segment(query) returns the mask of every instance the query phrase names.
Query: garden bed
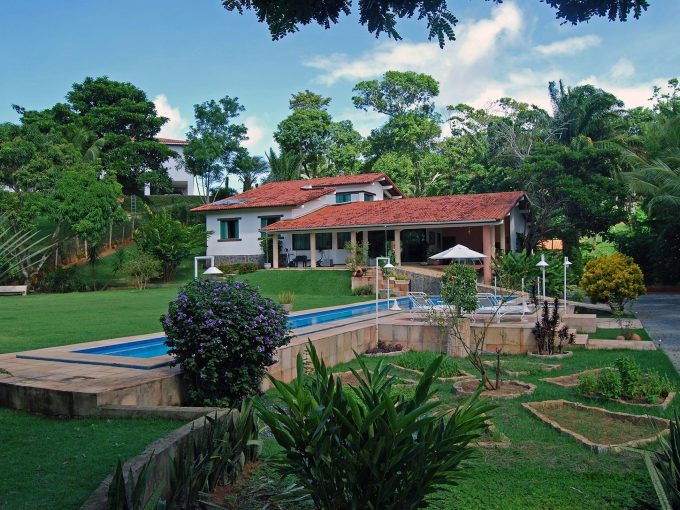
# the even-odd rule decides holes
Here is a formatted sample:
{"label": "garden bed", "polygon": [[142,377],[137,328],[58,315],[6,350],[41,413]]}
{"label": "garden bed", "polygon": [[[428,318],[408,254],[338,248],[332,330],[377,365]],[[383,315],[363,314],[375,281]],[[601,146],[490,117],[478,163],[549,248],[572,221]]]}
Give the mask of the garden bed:
{"label": "garden bed", "polygon": [[[516,377],[530,375],[535,375],[544,372],[549,372],[561,368],[561,365],[557,364],[546,364],[538,362],[533,363],[529,362],[524,363],[520,362],[507,362],[501,359],[501,373],[512,377]],[[483,362],[485,366],[495,368],[497,362],[490,360]]]}
{"label": "garden bed", "polygon": [[504,434],[498,431],[495,426],[490,420],[486,420],[488,427],[486,430],[476,442],[472,443],[473,446],[484,448],[508,448],[511,444],[509,438]]}
{"label": "garden bed", "polygon": [[654,408],[657,407],[662,409],[666,409],[670,404],[676,396],[676,392],[669,392],[661,401],[656,403],[652,403],[642,400],[609,399],[620,403],[642,407]]}
{"label": "garden bed", "polygon": [[596,376],[604,368],[597,368],[567,375],[557,377],[547,378],[542,378],[541,380],[548,383],[553,384],[567,388],[573,387],[577,387],[579,384],[579,375],[590,373]]}
{"label": "garden bed", "polygon": [[610,411],[603,409],[561,399],[539,402],[522,403],[521,405],[535,416],[561,433],[571,436],[595,452],[600,453],[608,451],[619,451],[624,447],[633,447],[655,442],[659,431],[663,433],[667,432],[668,421],[658,417]]}
{"label": "garden bed", "polygon": [[[394,369],[408,373],[418,377],[423,375],[425,369],[437,358],[442,355],[437,353],[426,351],[408,351],[401,359],[398,357],[390,364]],[[472,375],[462,370],[455,359],[449,356],[445,356],[444,360],[440,366],[437,375],[438,382],[454,382],[474,377]]]}
{"label": "garden bed", "polygon": [[[517,398],[521,396],[534,393],[536,386],[532,384],[514,380],[505,380],[501,382],[500,389],[492,390],[486,390],[482,391],[481,396],[493,398],[506,399],[510,399]],[[465,395],[471,395],[477,390],[481,382],[479,379],[467,379],[456,382],[453,386],[456,392]]]}
{"label": "garden bed", "polygon": [[[343,385],[354,387],[358,386],[359,382],[357,378],[352,371],[349,371],[344,372],[334,373],[334,376],[342,381]],[[397,377],[398,385],[414,385],[416,381]],[[357,370],[357,372],[360,376],[364,377],[363,370]]]}
{"label": "garden bed", "polygon": [[534,352],[527,352],[528,357],[538,358],[539,359],[562,359],[573,356],[573,351],[566,351],[562,353],[550,354],[542,354]]}

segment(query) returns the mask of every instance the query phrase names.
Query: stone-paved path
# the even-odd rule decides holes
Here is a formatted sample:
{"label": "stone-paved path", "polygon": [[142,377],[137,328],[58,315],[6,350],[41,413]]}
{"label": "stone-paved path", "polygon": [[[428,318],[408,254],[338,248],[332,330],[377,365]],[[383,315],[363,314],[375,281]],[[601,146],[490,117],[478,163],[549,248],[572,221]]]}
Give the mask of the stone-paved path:
{"label": "stone-paved path", "polygon": [[676,368],[680,372],[680,294],[655,293],[646,295],[639,298],[634,306],[634,310],[655,343],[661,342],[661,346],[667,353]]}

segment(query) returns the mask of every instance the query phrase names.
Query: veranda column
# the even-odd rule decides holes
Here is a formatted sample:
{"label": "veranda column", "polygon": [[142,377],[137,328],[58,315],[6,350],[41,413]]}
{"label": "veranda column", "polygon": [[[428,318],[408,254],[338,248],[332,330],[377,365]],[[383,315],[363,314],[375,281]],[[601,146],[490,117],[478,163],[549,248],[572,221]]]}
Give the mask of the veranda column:
{"label": "veranda column", "polygon": [[496,226],[490,226],[489,229],[490,229],[491,239],[491,258],[495,258],[496,254]]}
{"label": "veranda column", "polygon": [[272,234],[272,249],[273,247],[272,254],[272,268],[277,269],[279,268],[279,244],[278,242],[279,238],[278,234]]}
{"label": "veranda column", "polygon": [[[362,242],[366,248],[367,246],[368,248],[368,230],[363,230],[362,233]],[[368,253],[369,252],[365,251],[365,256],[367,260],[368,258]]]}
{"label": "veranda column", "polygon": [[350,240],[351,244],[355,245],[357,241],[356,232],[357,231],[351,231],[350,234]]}
{"label": "veranda column", "polygon": [[395,265],[400,266],[401,264],[401,230],[397,229],[394,229],[394,237]]}
{"label": "veranda column", "polygon": [[311,259],[311,268],[316,268],[317,255],[316,248],[316,233],[312,232],[311,234],[310,232],[310,247],[311,255],[310,253]]}
{"label": "veranda column", "polygon": [[503,220],[503,223],[499,226],[500,236],[500,248],[502,253],[505,253],[506,249],[506,228],[505,220]]}
{"label": "veranda column", "polygon": [[492,229],[495,227],[488,225],[484,225],[482,229],[483,254],[486,256],[483,260],[483,281],[486,285],[491,283],[491,272],[492,250]]}

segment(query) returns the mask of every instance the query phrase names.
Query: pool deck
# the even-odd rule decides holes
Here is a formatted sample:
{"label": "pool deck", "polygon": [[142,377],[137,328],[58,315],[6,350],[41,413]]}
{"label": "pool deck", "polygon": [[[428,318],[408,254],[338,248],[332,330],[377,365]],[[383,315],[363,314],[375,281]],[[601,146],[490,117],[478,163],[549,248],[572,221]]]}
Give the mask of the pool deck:
{"label": "pool deck", "polygon": [[[164,336],[163,332],[74,344],[0,355],[0,369],[8,373],[0,372],[0,406],[55,415],[96,415],[101,407],[115,405],[157,406],[180,405],[185,397],[185,390],[181,380],[179,368],[167,366],[172,358],[167,355],[143,359],[74,352],[83,349]],[[368,314],[292,330],[291,345],[303,345],[310,339],[315,340],[366,328],[375,322],[375,314]],[[380,311],[380,320],[408,314],[408,312]],[[301,315],[339,307],[300,311],[293,315]]]}

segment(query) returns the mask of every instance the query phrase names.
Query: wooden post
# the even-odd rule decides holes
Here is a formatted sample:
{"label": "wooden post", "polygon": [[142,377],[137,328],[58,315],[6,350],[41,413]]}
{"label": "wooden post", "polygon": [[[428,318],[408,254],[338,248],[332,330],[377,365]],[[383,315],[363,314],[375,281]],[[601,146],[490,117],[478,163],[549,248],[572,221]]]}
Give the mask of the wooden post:
{"label": "wooden post", "polygon": [[482,230],[483,252],[485,256],[483,260],[483,282],[487,285],[491,283],[491,274],[492,252],[492,229],[495,227],[488,225],[482,226]]}

